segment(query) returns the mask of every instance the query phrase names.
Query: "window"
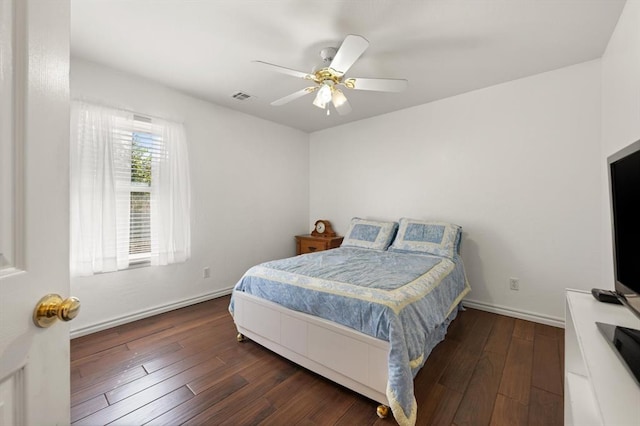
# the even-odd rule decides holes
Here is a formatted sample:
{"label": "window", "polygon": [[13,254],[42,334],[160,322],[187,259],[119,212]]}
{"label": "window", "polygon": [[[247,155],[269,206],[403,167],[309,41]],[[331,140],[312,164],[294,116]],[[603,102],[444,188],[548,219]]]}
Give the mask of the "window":
{"label": "window", "polygon": [[146,118],[124,111],[74,101],[72,109],[71,192],[71,270],[73,275],[87,275],[124,269],[134,264],[149,263],[154,266],[184,261],[190,257],[190,191],[186,145],[182,125],[163,120]]}
{"label": "window", "polygon": [[130,196],[129,231],[129,256],[130,264],[149,261],[151,254],[151,219],[152,163],[153,155],[161,153],[163,144],[160,136],[154,133],[150,125],[139,117],[134,117],[134,130],[131,136],[131,186],[129,192]]}

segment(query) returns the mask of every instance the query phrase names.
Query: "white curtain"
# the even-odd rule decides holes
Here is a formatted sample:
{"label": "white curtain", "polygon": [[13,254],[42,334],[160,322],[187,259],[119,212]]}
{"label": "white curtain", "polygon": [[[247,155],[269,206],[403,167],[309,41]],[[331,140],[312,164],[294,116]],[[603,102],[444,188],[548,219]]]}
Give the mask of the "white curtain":
{"label": "white curtain", "polygon": [[70,251],[71,273],[75,275],[90,275],[96,272],[106,272],[127,268],[129,264],[128,246],[129,242],[129,214],[130,204],[122,201],[129,199],[130,183],[130,155],[131,145],[118,129],[130,121],[128,113],[99,106],[73,101],[71,114],[70,195],[70,214],[71,232]]}
{"label": "white curtain", "polygon": [[75,101],[72,104],[71,125],[71,167],[70,186],[71,228],[70,267],[72,275],[90,275],[97,272],[107,272],[128,268],[130,261],[130,225],[132,180],[131,155],[133,135],[137,132],[150,132],[157,135],[158,146],[153,146],[151,166],[151,215],[150,220],[151,240],[150,259],[152,266],[186,261],[190,256],[190,184],[188,168],[188,156],[184,130],[182,124],[156,119],[151,123],[139,123],[131,112]]}
{"label": "white curtain", "polygon": [[158,159],[152,162],[151,205],[151,265],[162,265],[186,261],[190,256],[190,223],[188,219],[190,215],[190,180],[187,167],[188,161],[188,156],[184,129],[182,125],[155,119],[154,123],[161,128],[165,152],[158,155]]}

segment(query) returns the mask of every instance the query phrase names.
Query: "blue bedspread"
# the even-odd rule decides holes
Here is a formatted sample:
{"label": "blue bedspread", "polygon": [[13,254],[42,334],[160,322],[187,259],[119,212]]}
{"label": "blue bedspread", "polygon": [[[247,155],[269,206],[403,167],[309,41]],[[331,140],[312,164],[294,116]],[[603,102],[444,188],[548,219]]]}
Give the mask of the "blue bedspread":
{"label": "blue bedspread", "polygon": [[[324,318],[386,341],[390,343],[387,395],[394,416],[401,426],[415,424],[417,409],[413,388],[413,379],[436,344],[443,339],[449,322],[455,317],[459,303],[470,290],[461,260],[457,255],[453,260],[443,257],[344,247],[260,264],[249,269],[236,285],[234,291],[242,291],[279,304],[288,308]],[[229,309],[233,314],[233,297]]]}

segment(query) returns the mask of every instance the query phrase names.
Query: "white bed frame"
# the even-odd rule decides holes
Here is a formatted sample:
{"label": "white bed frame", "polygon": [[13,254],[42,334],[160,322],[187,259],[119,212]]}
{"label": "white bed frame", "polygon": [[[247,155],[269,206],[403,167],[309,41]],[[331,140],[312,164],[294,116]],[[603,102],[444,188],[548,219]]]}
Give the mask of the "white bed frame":
{"label": "white bed frame", "polygon": [[382,404],[378,409],[378,415],[382,417],[386,416],[389,404],[386,394],[388,374],[388,363],[389,343],[324,319],[288,309],[275,303],[241,292],[234,292],[234,320],[239,333],[239,341],[244,336],[288,359],[339,384]]}

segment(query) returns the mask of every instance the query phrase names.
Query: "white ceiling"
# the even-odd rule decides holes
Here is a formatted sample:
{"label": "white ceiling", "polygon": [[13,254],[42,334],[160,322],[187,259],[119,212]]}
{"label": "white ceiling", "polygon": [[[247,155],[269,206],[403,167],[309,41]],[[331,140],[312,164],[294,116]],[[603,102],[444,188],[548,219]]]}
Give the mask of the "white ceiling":
{"label": "white ceiling", "polygon": [[[71,48],[73,56],[80,57],[148,78],[210,102],[309,132],[425,103],[519,78],[598,58],[602,55],[624,5],[624,0],[425,0],[366,1],[261,0],[71,0]],[[353,108],[352,114],[342,117],[334,112],[329,116],[312,105],[313,95],[308,95],[281,107],[270,106],[270,102],[308,86],[310,82],[266,70],[250,61],[259,60],[306,72],[322,63],[318,52],[325,46],[338,46],[347,34],[359,34],[370,40],[369,48],[348,72],[346,77],[407,78],[410,86],[403,94],[344,90]],[[255,96],[247,101],[236,101],[230,96],[239,91]]]}

